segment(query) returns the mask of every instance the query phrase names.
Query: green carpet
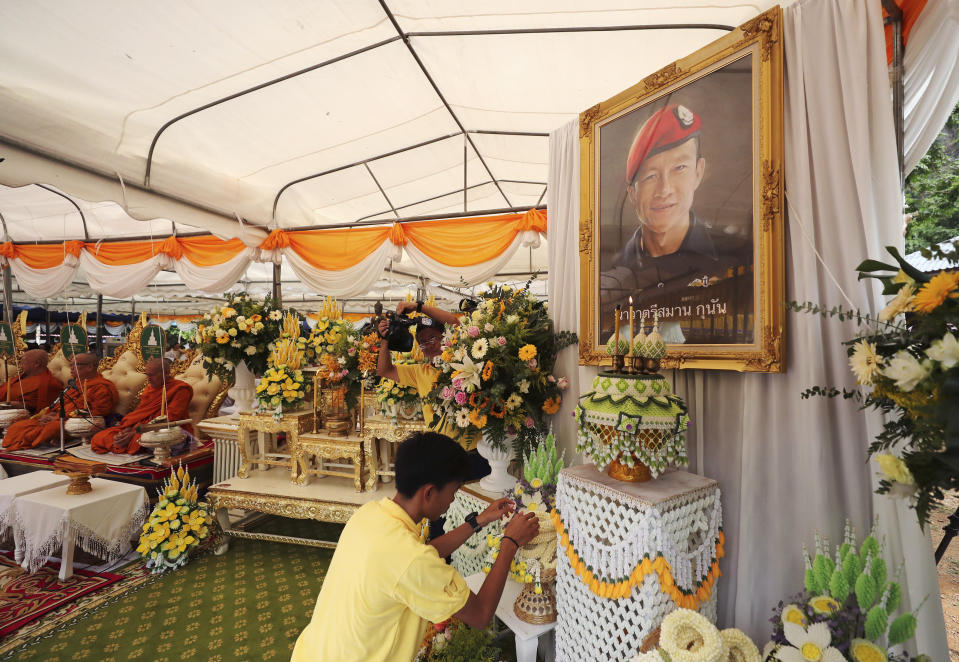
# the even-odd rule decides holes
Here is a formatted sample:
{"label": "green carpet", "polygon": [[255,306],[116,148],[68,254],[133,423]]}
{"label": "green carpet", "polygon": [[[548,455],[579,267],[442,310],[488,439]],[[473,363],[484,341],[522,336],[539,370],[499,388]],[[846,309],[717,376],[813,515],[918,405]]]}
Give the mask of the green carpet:
{"label": "green carpet", "polygon": [[[218,662],[256,660],[288,660],[297,637],[308,622],[324,576],[332,556],[332,550],[281,543],[232,538],[229,551],[222,556],[205,555],[112,604],[108,604],[12,653],[12,659],[52,662],[134,661]],[[298,537],[335,540],[342,527],[310,521],[270,517],[252,530]]]}

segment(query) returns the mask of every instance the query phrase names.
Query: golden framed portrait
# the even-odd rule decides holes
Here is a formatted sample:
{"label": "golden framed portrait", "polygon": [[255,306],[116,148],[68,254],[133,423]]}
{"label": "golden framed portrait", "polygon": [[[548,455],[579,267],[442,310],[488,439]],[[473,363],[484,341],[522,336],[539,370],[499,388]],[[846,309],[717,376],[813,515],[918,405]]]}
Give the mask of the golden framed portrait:
{"label": "golden framed portrait", "polygon": [[784,368],[783,341],[784,257],[782,143],[782,24],[780,7],[774,7],[693,54],[670,65],[580,115],[581,179],[580,253],[581,257],[580,364],[610,363],[606,351],[619,319],[620,339],[627,337],[631,315],[634,329],[650,332],[655,323],[670,349],[664,367],[723,369],[780,373]]}

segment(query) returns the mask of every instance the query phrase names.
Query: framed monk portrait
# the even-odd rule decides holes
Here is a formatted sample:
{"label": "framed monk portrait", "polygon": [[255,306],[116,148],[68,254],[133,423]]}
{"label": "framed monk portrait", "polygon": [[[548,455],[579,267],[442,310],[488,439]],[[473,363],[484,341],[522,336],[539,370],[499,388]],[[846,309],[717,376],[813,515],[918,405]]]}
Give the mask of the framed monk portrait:
{"label": "framed monk portrait", "polygon": [[580,115],[581,167],[581,285],[580,362],[587,365],[611,362],[605,351],[618,315],[621,340],[628,336],[631,312],[635,333],[657,326],[670,350],[663,366],[774,372],[783,371],[784,232],[783,227],[781,10],[776,6],[690,56],[672,64]]}

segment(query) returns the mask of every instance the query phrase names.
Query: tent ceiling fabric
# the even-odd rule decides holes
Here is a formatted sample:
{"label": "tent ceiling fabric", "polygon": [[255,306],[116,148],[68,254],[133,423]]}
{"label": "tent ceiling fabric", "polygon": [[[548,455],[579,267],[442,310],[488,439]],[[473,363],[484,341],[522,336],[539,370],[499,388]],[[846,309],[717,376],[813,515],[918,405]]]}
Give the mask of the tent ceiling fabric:
{"label": "tent ceiling fabric", "polygon": [[[220,1],[118,4],[97,0],[83,3],[30,2],[0,4],[0,142],[0,182],[13,187],[35,182],[52,184],[95,205],[107,199],[120,203],[118,174],[126,182],[125,207],[137,219],[136,186],[189,203],[157,215],[227,237],[238,233],[235,213],[254,225],[271,225],[275,196],[291,181],[313,177],[286,189],[277,204],[276,223],[285,228],[379,219],[535,205],[542,197],[547,173],[547,136],[489,135],[482,131],[547,133],[590,106],[723,34],[715,28],[502,34],[428,35],[438,31],[519,30],[691,23],[737,25],[776,3],[717,0],[707,6],[688,0],[634,8],[628,2],[539,0],[528,3],[400,0],[290,0],[274,3]],[[113,195],[98,198],[85,170],[45,180],[38,164],[31,165],[29,182],[18,164],[28,160],[17,147],[94,171],[114,187]],[[151,142],[168,121],[204,105],[309,67],[317,68],[185,117],[166,128],[156,141],[148,185],[146,175]],[[78,214],[39,209],[64,226],[80,221]],[[359,165],[350,165],[425,142],[422,146]],[[8,190],[0,193],[0,212],[9,216]],[[64,227],[64,236],[79,237],[76,228]],[[144,202],[141,210],[170,209]],[[464,211],[464,147],[467,196]],[[146,234],[140,222],[131,233]],[[114,236],[106,219],[102,231]]]}

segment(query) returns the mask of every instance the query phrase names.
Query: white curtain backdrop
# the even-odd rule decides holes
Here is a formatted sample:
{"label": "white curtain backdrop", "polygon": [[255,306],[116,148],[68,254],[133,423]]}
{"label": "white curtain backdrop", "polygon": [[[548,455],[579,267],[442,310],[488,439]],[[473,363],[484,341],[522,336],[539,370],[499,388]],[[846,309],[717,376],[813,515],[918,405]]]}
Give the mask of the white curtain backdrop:
{"label": "white curtain backdrop", "polygon": [[16,258],[9,260],[11,270],[18,283],[29,295],[39,298],[53,297],[69,287],[76,273],[79,260],[71,255],[65,257],[63,263],[55,267],[43,269],[34,268],[26,264],[23,260]]}
{"label": "white curtain backdrop", "polygon": [[911,29],[904,55],[904,139],[905,170],[908,174],[926,153],[941,130],[946,120],[959,101],[959,0],[928,0],[922,12]]}
{"label": "white curtain backdrop", "polygon": [[[866,462],[866,449],[882,423],[844,400],[800,399],[801,391],[815,385],[853,385],[842,343],[856,330],[818,317],[787,315],[787,373],[779,375],[741,374],[722,371],[675,371],[675,390],[689,401],[692,420],[688,440],[691,470],[718,479],[722,488],[727,552],[718,586],[720,625],[741,627],[761,645],[769,638],[772,607],[801,589],[804,568],[800,549],[817,530],[836,542],[848,516],[862,537],[876,512],[887,537],[894,568],[904,564],[904,609],[914,609],[926,593],[930,596],[919,615],[918,649],[939,661],[948,657],[930,545],[914,524],[914,512],[872,494],[872,469]],[[900,245],[900,196],[880,7],[875,3],[850,3],[843,0],[802,0],[784,10],[786,173],[789,222],[786,235],[787,299],[835,303],[876,312],[881,299],[856,280],[855,266],[866,257],[881,257],[884,245]],[[559,328],[565,328],[578,313],[578,257],[567,249],[578,241],[578,131],[572,123],[550,134],[550,306]],[[579,389],[584,389],[596,369],[581,369]],[[563,447],[573,446],[572,432],[564,432]],[[567,248],[552,246],[565,236]]]}

